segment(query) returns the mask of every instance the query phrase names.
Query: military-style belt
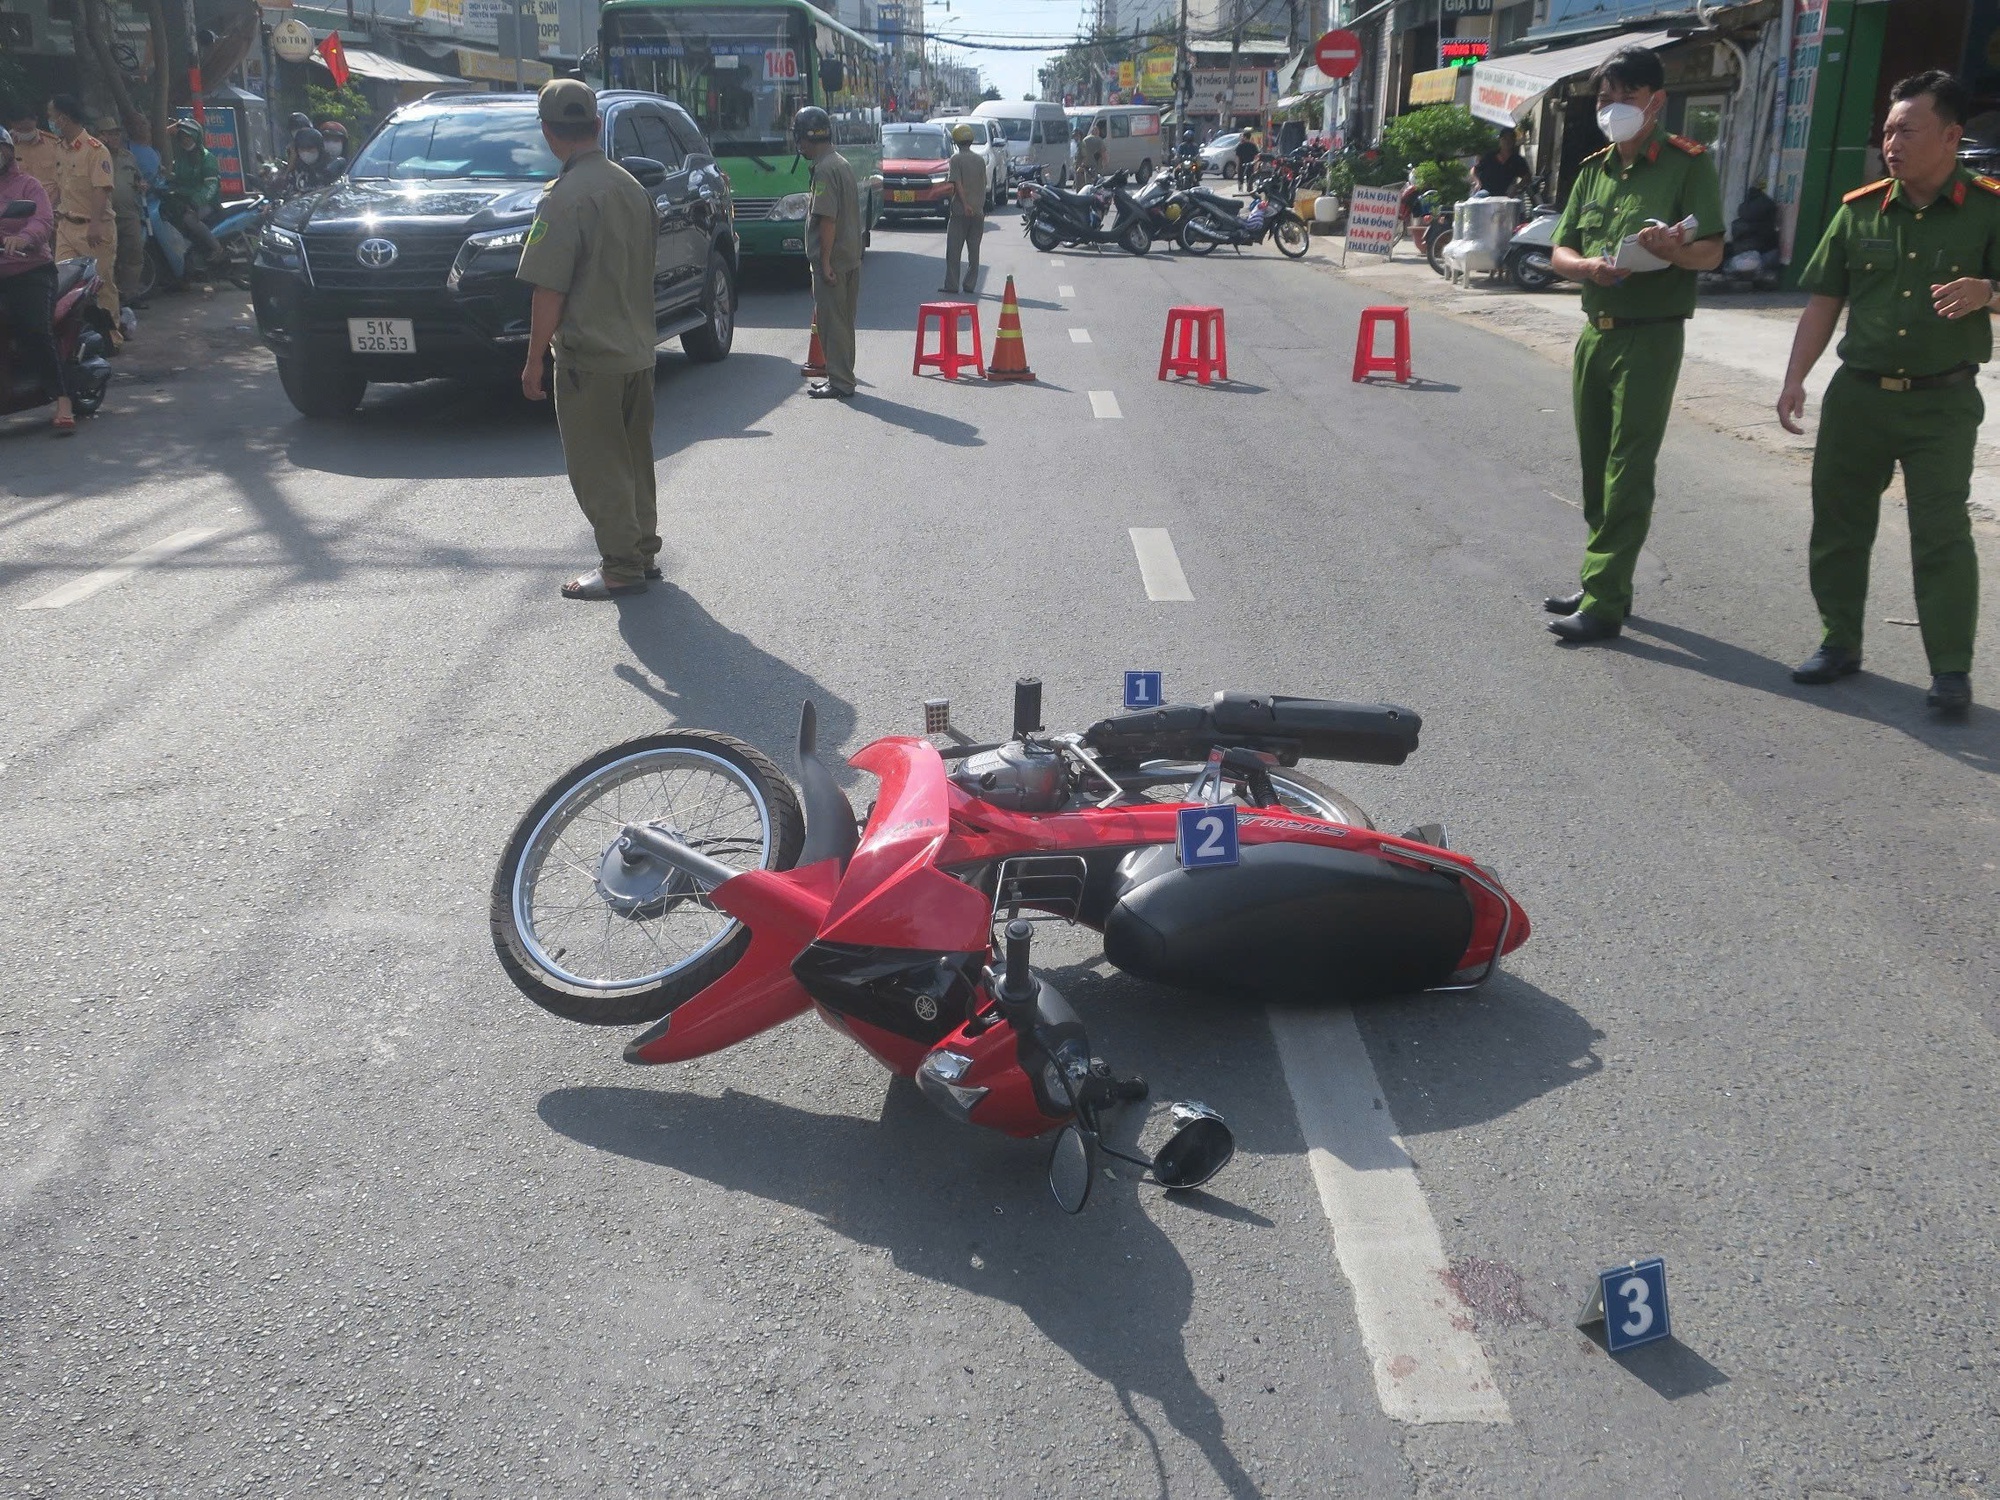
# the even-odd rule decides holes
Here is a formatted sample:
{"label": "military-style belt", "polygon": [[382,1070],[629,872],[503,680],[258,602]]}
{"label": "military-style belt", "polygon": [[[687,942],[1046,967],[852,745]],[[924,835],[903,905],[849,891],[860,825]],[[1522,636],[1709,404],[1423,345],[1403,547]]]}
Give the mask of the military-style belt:
{"label": "military-style belt", "polygon": [[78,224],[88,224],[94,221],[88,216],[76,215],[58,212],[55,216],[67,222]]}
{"label": "military-style belt", "polygon": [[1591,326],[1601,331],[1608,331],[1687,321],[1686,315],[1661,316],[1638,318],[1618,318],[1600,315],[1589,318]]}
{"label": "military-style belt", "polygon": [[1897,393],[1949,388],[1971,383],[1977,379],[1977,365],[1965,364],[1939,374],[1915,377],[1890,376],[1849,366],[1849,372],[1863,380],[1876,385],[1883,390]]}

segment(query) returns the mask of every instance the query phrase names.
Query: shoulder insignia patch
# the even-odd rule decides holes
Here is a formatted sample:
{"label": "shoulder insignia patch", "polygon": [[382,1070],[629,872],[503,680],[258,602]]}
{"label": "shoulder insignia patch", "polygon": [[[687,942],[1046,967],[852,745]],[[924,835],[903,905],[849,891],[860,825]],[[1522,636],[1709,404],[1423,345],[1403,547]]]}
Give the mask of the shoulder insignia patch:
{"label": "shoulder insignia patch", "polygon": [[2000,180],[1987,176],[1975,176],[1971,179],[1974,185],[1995,196],[2000,196]]}
{"label": "shoulder insignia patch", "polygon": [[526,237],[525,243],[530,246],[538,245],[546,236],[548,231],[548,222],[538,217],[533,222]]}
{"label": "shoulder insignia patch", "polygon": [[1882,179],[1853,190],[1843,195],[1843,203],[1851,203],[1885,189],[1893,185],[1894,179]]}
{"label": "shoulder insignia patch", "polygon": [[1677,135],[1669,135],[1668,139],[1670,143],[1679,149],[1691,155],[1698,155],[1705,154],[1707,148],[1700,143],[1689,138]]}

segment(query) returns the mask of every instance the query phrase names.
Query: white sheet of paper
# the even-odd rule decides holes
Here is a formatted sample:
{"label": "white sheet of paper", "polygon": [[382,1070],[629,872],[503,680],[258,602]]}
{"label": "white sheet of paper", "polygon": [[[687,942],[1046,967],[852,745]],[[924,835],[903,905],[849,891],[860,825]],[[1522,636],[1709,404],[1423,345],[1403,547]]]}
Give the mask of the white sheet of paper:
{"label": "white sheet of paper", "polygon": [[[1671,263],[1641,247],[1638,236],[1634,234],[1623,239],[1612,263],[1614,268],[1637,273],[1652,272],[1668,268]],[[1680,231],[1684,240],[1698,229],[1698,220],[1691,215],[1672,227]],[[1648,227],[1666,227],[1656,220],[1648,222]]]}

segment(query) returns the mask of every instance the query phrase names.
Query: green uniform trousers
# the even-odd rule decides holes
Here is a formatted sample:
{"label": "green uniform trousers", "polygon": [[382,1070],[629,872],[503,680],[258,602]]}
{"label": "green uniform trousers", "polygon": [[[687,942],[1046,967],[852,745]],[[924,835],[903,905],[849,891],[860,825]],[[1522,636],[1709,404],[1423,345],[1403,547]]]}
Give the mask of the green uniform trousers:
{"label": "green uniform trousers", "polygon": [[1882,496],[1899,461],[1904,474],[1916,601],[1923,641],[1932,674],[1970,671],[1977,618],[1978,566],[1968,507],[1977,431],[1984,414],[1983,399],[1974,384],[1926,391],[1890,392],[1842,367],[1835,375],[1823,400],[1812,473],[1813,521],[1809,552],[1810,584],[1822,618],[1825,643],[1861,651],[1870,562]]}
{"label": "green uniform trousers", "polygon": [[593,528],[605,579],[615,583],[640,583],[660,550],[652,441],[654,368],[633,372],[595,372],[558,367],[555,374],[555,405],[568,475],[578,503]]}
{"label": "green uniform trousers", "polygon": [[[945,288],[950,291],[976,292],[984,225],[984,215],[966,215],[954,212],[948,219],[946,234],[946,257]],[[960,275],[961,253],[967,257],[967,265],[963,280]]]}
{"label": "green uniform trousers", "polygon": [[1589,533],[1580,578],[1584,593],[1582,611],[1615,624],[1622,622],[1631,608],[1634,571],[1649,530],[1654,506],[1656,461],[1671,412],[1684,347],[1685,321],[1677,320],[1609,331],[1587,326],[1577,342],[1573,368],[1573,402],[1582,476],[1582,506]]}
{"label": "green uniform trousers", "polygon": [[824,277],[816,264],[812,271],[815,311],[829,383],[832,389],[847,394],[856,391],[856,328],[861,269],[835,272],[831,279]]}

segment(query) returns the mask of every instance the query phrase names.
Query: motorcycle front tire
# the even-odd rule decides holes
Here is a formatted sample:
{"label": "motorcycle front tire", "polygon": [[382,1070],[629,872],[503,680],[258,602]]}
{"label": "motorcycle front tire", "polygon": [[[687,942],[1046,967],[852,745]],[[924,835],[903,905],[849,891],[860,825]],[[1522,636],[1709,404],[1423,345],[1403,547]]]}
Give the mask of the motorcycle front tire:
{"label": "motorcycle front tire", "polygon": [[1273,239],[1282,255],[1295,260],[1303,257],[1310,248],[1310,234],[1303,220],[1293,213],[1285,212],[1273,229]]}
{"label": "motorcycle front tire", "polygon": [[1442,259],[1442,252],[1450,238],[1449,231],[1435,227],[1427,232],[1423,247],[1426,260],[1432,270],[1441,277],[1448,275],[1448,268]]}
{"label": "motorcycle front tire", "polygon": [[1060,237],[1052,227],[1041,221],[1035,221],[1029,226],[1028,236],[1033,247],[1038,251],[1046,253],[1057,248],[1061,242]]}
{"label": "motorcycle front tire", "polygon": [[1511,251],[1506,263],[1507,276],[1519,289],[1529,292],[1540,292],[1549,289],[1558,279],[1552,269],[1548,252],[1530,249]]}
{"label": "motorcycle front tire", "polygon": [[1146,255],[1151,248],[1153,237],[1143,222],[1135,220],[1120,236],[1119,241],[1122,248],[1132,255],[1141,256]]}

